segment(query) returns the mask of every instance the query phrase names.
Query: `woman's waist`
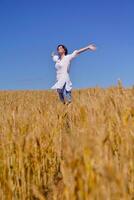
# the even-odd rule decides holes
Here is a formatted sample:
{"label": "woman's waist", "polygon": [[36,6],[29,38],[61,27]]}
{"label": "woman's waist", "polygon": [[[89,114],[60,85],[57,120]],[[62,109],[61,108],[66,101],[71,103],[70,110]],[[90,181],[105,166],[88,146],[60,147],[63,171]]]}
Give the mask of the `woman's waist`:
{"label": "woman's waist", "polygon": [[67,72],[57,72],[56,76],[59,77],[69,77],[69,73]]}

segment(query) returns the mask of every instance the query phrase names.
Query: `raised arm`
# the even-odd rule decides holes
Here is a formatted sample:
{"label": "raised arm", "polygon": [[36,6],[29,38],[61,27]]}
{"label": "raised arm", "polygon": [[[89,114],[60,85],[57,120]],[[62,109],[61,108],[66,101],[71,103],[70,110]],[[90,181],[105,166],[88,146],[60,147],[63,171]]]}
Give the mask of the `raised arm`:
{"label": "raised arm", "polygon": [[57,55],[53,52],[52,51],[51,56],[53,61],[56,62],[57,62],[58,58],[59,58],[58,55]]}
{"label": "raised arm", "polygon": [[93,44],[91,44],[86,47],[82,48],[78,50],[77,49],[77,54],[79,54],[88,50],[95,51],[96,50],[96,46]]}

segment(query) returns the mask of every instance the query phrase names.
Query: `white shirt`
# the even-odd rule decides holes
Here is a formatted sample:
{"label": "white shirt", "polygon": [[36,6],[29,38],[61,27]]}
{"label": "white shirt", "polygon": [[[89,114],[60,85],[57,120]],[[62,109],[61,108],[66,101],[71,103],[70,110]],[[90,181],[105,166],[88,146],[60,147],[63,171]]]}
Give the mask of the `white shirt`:
{"label": "white shirt", "polygon": [[72,88],[72,83],[69,76],[69,72],[70,66],[72,59],[76,57],[77,55],[78,50],[74,50],[73,53],[66,55],[61,59],[60,59],[58,55],[54,55],[52,58],[54,62],[56,62],[55,66],[56,70],[56,78],[57,82],[50,88],[52,89],[62,89],[65,83],[66,83],[65,89],[68,91],[70,91]]}

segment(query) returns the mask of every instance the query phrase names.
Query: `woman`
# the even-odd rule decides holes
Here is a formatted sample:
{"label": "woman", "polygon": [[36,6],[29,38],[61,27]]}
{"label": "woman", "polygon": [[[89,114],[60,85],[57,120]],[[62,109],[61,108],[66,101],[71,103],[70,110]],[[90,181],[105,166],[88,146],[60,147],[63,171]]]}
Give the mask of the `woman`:
{"label": "woman", "polygon": [[82,48],[78,50],[74,50],[71,54],[68,54],[68,51],[66,47],[62,44],[59,44],[57,48],[58,55],[56,55],[53,51],[51,55],[54,62],[56,63],[55,66],[57,74],[56,76],[57,82],[50,88],[52,89],[56,89],[59,95],[59,97],[61,101],[63,104],[67,104],[71,103],[72,99],[71,93],[72,87],[72,83],[69,76],[69,70],[71,62],[75,57],[81,53],[86,51],[89,50],[94,51],[96,50],[96,46],[93,44],[91,44],[86,47]]}

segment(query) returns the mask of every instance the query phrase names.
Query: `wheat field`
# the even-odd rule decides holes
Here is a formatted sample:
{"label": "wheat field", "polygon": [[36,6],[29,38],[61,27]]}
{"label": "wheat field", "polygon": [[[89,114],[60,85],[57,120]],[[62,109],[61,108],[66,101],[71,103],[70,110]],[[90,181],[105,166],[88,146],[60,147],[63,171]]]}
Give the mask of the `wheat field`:
{"label": "wheat field", "polygon": [[121,85],[104,88],[97,87],[84,89],[72,90],[73,102],[69,105],[64,105],[60,102],[56,91],[42,90],[0,91],[0,200],[134,200],[134,88],[125,88]]}

